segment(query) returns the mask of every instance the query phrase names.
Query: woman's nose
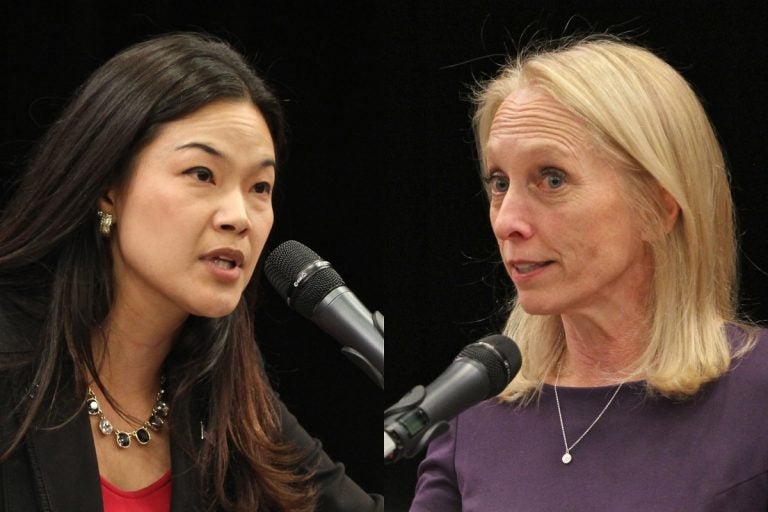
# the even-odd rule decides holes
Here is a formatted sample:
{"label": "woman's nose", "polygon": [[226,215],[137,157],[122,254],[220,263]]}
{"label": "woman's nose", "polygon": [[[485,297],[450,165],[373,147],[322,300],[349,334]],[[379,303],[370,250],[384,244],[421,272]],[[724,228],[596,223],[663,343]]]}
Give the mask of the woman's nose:
{"label": "woman's nose", "polygon": [[245,199],[239,191],[223,195],[220,201],[214,219],[215,227],[220,230],[238,233],[247,231],[250,227],[250,220]]}
{"label": "woman's nose", "polygon": [[492,228],[497,239],[501,240],[516,239],[526,240],[533,236],[534,232],[534,214],[529,199],[525,197],[525,194],[516,193],[509,189],[497,206],[492,203],[490,213]]}

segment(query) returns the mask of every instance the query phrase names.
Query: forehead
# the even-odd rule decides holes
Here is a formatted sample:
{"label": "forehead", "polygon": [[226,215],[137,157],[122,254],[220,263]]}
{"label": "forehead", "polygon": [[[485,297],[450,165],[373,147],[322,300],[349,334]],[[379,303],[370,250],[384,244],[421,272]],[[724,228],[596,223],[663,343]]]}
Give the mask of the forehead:
{"label": "forehead", "polygon": [[261,112],[251,102],[243,100],[219,100],[206,105],[186,116],[163,125],[158,136],[170,139],[183,138],[199,134],[207,134],[211,136],[218,136],[222,141],[235,142],[242,137],[254,143],[267,143],[272,144],[271,134],[265,119]]}
{"label": "forehead", "polygon": [[116,182],[119,187],[129,186],[139,175],[161,176],[155,171],[161,168],[171,168],[188,164],[200,155],[209,156],[235,168],[250,169],[275,168],[275,150],[271,133],[264,117],[258,108],[248,101],[232,100],[219,100],[208,104],[184,117],[159,125],[146,144],[133,155],[127,173]]}
{"label": "forehead", "polygon": [[512,93],[503,100],[492,121],[486,151],[487,155],[492,156],[512,144],[533,149],[548,149],[571,153],[584,149],[589,140],[586,128],[582,121],[547,93],[531,88],[525,88]]}

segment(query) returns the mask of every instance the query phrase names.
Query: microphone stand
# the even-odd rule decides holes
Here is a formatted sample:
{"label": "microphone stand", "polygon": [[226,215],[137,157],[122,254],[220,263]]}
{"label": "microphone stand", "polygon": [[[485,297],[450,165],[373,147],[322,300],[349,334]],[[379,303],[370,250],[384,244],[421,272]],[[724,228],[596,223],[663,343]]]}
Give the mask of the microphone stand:
{"label": "microphone stand", "polygon": [[[384,375],[369,360],[358,351],[345,345],[341,351],[351,362],[357,366],[382,389],[384,389]],[[380,312],[376,311],[371,315],[373,325],[384,339],[384,317]]]}
{"label": "microphone stand", "polygon": [[384,411],[384,463],[394,463],[403,457],[412,458],[424,449],[434,437],[448,430],[448,422],[443,420],[437,422],[425,430],[429,420],[420,406],[426,396],[426,388],[421,385],[417,385],[398,402]]}

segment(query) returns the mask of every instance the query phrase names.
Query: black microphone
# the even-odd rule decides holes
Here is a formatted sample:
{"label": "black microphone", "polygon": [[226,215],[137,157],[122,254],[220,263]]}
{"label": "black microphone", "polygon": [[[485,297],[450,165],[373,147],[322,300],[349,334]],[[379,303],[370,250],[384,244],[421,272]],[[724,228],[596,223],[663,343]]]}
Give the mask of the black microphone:
{"label": "black microphone", "polygon": [[407,394],[396,404],[385,411],[384,430],[384,462],[393,462],[403,457],[412,457],[419,453],[433,437],[448,429],[447,421],[472,405],[500,393],[518,372],[522,362],[519,347],[509,338],[502,335],[492,335],[466,346],[459,354],[451,365],[427,387],[417,386]]}
{"label": "black microphone", "polygon": [[271,252],[265,263],[265,273],[268,280],[289,306],[313,322],[344,345],[342,352],[363,370],[383,389],[384,355],[384,318],[379,312],[372,314],[349,289],[336,271],[315,252],[297,241],[290,240],[281,244]]}

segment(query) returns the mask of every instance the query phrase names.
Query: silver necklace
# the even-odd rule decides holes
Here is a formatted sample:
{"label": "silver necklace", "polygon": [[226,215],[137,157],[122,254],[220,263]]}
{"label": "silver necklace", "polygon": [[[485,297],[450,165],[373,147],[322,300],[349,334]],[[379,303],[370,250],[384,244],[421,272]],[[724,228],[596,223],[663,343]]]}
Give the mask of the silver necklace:
{"label": "silver necklace", "polygon": [[[149,418],[139,427],[133,431],[127,432],[116,429],[113,425],[104,415],[97,399],[91,388],[88,386],[88,393],[86,404],[89,415],[94,416],[98,416],[99,420],[98,425],[98,429],[103,436],[114,434],[117,446],[124,449],[131,445],[131,438],[135,438],[140,445],[147,445],[151,439],[150,430],[159,431],[165,423],[170,409],[164,400],[165,391],[162,387],[156,396],[156,400]],[[164,377],[161,381],[161,387],[164,382]]]}
{"label": "silver necklace", "polygon": [[554,391],[556,402],[557,410],[559,418],[565,451],[561,459],[564,464],[569,464],[573,459],[571,452],[576,445],[584,438],[595,425],[599,421],[616,397],[623,385],[623,382],[618,385],[612,396],[598,415],[576,441],[569,446],[568,444],[558,393],[558,387],[561,365],[558,365],[556,380],[554,386]]}

